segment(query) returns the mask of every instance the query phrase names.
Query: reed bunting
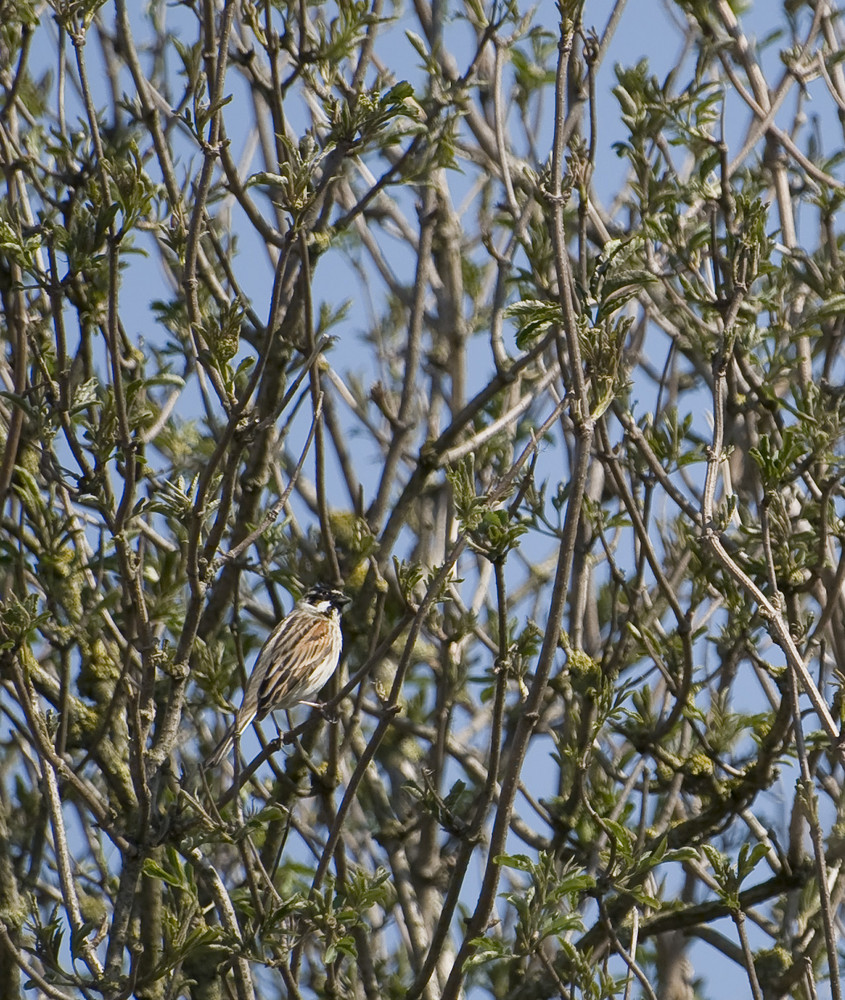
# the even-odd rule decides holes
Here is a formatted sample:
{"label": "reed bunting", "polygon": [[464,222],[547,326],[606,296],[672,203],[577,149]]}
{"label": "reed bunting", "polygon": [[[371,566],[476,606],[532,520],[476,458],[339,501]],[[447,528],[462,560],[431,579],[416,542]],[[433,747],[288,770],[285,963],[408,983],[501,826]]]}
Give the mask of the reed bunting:
{"label": "reed bunting", "polygon": [[323,584],[318,584],[309,590],[272,632],[261,649],[247,684],[234,722],[207,762],[208,767],[220,765],[233,743],[253,721],[260,721],[270,712],[290,708],[298,703],[313,704],[309,699],[321,690],[337,667],[342,647],[342,635],[340,627],[340,611],[350,600],[339,589]]}

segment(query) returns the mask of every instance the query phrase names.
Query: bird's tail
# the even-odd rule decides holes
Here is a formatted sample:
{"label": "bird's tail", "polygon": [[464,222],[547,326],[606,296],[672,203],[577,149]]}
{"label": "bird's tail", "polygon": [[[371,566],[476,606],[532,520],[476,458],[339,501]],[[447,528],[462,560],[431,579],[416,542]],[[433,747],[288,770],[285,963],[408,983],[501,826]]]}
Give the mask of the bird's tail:
{"label": "bird's tail", "polygon": [[206,760],[205,767],[216,767],[220,765],[230,750],[234,741],[236,730],[234,722],[229,728],[224,736],[210,756]]}

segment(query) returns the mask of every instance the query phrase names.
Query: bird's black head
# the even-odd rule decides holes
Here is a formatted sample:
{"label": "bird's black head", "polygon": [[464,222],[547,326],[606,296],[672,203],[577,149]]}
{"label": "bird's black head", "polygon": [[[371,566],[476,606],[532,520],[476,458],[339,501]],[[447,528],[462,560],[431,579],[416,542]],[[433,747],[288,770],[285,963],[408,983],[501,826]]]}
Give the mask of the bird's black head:
{"label": "bird's black head", "polygon": [[339,588],[322,583],[317,583],[308,590],[304,596],[303,600],[317,609],[327,611],[331,608],[341,611],[350,600]]}

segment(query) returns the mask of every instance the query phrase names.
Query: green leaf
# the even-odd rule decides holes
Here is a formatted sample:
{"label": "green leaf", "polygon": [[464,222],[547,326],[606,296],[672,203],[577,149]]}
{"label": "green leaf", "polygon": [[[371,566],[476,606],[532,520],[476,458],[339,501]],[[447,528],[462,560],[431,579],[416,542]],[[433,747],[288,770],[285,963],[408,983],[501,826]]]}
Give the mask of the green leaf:
{"label": "green leaf", "polygon": [[185,886],[185,880],[181,871],[177,874],[164,868],[151,858],[146,858],[143,863],[142,870],[146,876],[163,881],[176,888],[181,888]]}
{"label": "green leaf", "polygon": [[562,323],[562,312],[560,306],[556,303],[541,300],[525,299],[511,305],[505,310],[505,316],[515,320],[517,328],[516,342],[521,351],[526,349],[553,325],[558,325]]}

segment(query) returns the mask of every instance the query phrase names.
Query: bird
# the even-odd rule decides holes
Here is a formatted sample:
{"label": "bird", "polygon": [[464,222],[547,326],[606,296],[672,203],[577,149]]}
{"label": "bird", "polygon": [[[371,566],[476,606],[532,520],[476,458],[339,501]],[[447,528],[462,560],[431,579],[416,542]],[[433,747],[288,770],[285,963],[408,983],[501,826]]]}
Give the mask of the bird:
{"label": "bird", "polygon": [[319,582],[310,589],[274,629],[261,648],[243,694],[242,701],[233,723],[206,762],[206,766],[214,767],[220,764],[233,744],[253,721],[260,721],[269,713],[302,703],[314,705],[309,699],[319,692],[337,668],[342,647],[340,613],[350,599],[338,588]]}

